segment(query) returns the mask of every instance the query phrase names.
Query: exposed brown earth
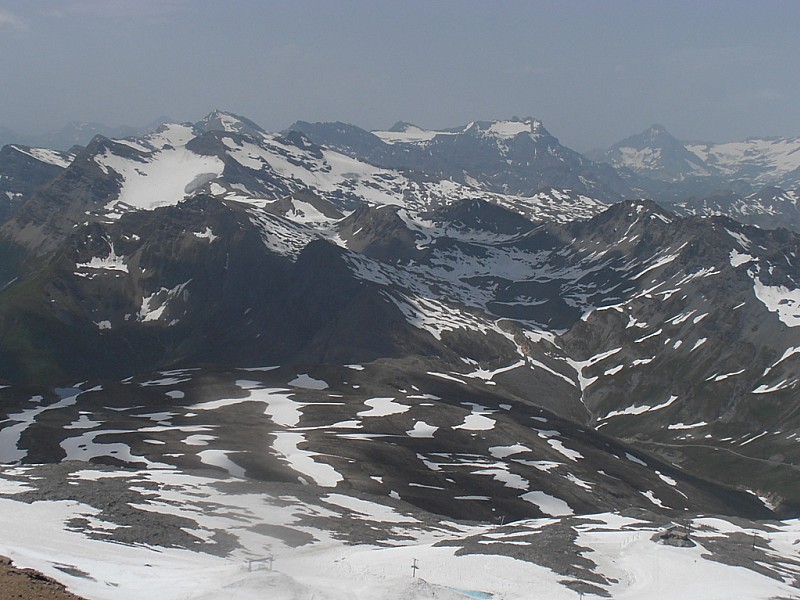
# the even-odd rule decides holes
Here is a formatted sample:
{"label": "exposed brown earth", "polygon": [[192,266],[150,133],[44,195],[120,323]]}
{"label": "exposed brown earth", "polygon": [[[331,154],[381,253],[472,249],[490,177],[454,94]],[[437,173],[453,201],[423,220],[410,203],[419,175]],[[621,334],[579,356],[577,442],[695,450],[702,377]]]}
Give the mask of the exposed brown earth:
{"label": "exposed brown earth", "polygon": [[32,569],[21,569],[14,567],[11,561],[5,557],[0,557],[0,599],[5,600],[85,600],[80,597],[68,592],[62,584]]}

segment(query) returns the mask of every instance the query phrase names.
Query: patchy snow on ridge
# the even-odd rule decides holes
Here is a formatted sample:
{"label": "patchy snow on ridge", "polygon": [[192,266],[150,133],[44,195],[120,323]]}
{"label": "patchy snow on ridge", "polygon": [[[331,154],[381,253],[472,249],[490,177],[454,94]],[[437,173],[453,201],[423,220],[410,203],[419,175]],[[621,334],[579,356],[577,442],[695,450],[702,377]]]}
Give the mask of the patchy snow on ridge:
{"label": "patchy snow on ridge", "polygon": [[186,291],[186,287],[191,280],[169,289],[162,287],[157,291],[148,296],[143,298],[138,315],[138,320],[142,322],[156,321],[161,318],[170,301],[180,296]]}
{"label": "patchy snow on ridge", "polygon": [[530,133],[537,127],[537,122],[509,121],[497,121],[492,123],[490,127],[486,131],[486,133],[499,138],[512,138],[522,133]]}
{"label": "patchy snow on ridge", "polygon": [[542,491],[532,491],[522,495],[521,498],[534,504],[545,514],[556,517],[561,516],[566,516],[574,514],[574,512],[567,503],[560,499],[552,496]]}
{"label": "patchy snow on ridge", "polygon": [[453,427],[454,430],[461,429],[471,431],[481,431],[493,429],[497,421],[477,412],[475,412],[466,416],[463,423]]}
{"label": "patchy snow on ridge", "polygon": [[611,411],[599,420],[604,421],[611,418],[624,415],[638,415],[663,409],[668,407],[674,403],[679,397],[672,395],[669,399],[662,403],[657,405],[638,405],[630,406],[622,410]]}
{"label": "patchy snow on ridge", "polygon": [[206,229],[202,232],[193,232],[194,236],[201,239],[207,239],[211,243],[217,239],[220,239],[215,235],[210,227],[206,227]]}
{"label": "patchy snow on ridge", "polygon": [[329,388],[328,383],[323,380],[313,378],[307,374],[298,374],[298,376],[287,384],[288,385],[299,388],[314,390],[323,390]]}
{"label": "patchy snow on ridge", "polygon": [[[275,438],[272,447],[276,454],[285,460],[293,470],[301,475],[297,478],[304,483],[314,483],[322,487],[336,487],[338,483],[344,480],[343,476],[334,469],[331,465],[314,460],[318,453],[300,449],[299,444],[306,442],[303,433],[284,431],[271,433]],[[308,477],[310,482],[303,477]]]}
{"label": "patchy snow on ridge", "polygon": [[52,150],[44,148],[25,147],[16,145],[11,146],[19,152],[25,154],[42,162],[63,168],[67,168],[71,164],[72,156]]}
{"label": "patchy snow on ridge", "polygon": [[752,138],[745,141],[714,144],[687,144],[685,148],[725,175],[734,175],[743,170],[755,168],[759,174],[752,179],[756,183],[767,184],[784,175],[800,167],[800,138]]}
{"label": "patchy snow on ridge", "polygon": [[422,421],[416,421],[413,428],[405,432],[410,438],[433,438],[435,433],[439,428],[438,426],[434,426]]}
{"label": "patchy snow on ridge", "polygon": [[438,135],[454,135],[453,133],[430,130],[426,130],[413,125],[408,125],[401,131],[382,131],[378,130],[370,132],[378,137],[385,143],[389,144],[402,143],[413,143],[428,142]]}
{"label": "patchy snow on ridge", "polygon": [[734,248],[730,253],[730,262],[731,266],[736,267],[743,265],[755,260],[754,257],[749,254],[739,252]]}
{"label": "patchy snow on ridge", "polygon": [[159,149],[163,148],[168,145],[175,147],[185,146],[190,140],[196,137],[197,133],[191,125],[187,124],[168,123],[160,127],[154,132],[148,135],[143,139],[154,148]]}
{"label": "patchy snow on ridge", "polygon": [[656,169],[660,167],[660,163],[662,148],[652,148],[648,147],[641,149],[630,147],[620,147],[619,150],[621,154],[621,161],[622,165],[635,171],[644,171],[652,169]]}

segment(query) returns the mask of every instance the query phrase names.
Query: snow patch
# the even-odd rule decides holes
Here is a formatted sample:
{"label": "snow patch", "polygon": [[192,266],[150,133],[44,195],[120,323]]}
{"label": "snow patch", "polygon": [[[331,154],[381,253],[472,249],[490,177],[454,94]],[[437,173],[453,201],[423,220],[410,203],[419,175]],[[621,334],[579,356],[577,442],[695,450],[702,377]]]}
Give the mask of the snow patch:
{"label": "snow patch", "polygon": [[363,417],[381,417],[396,414],[401,414],[407,412],[412,407],[396,402],[394,398],[388,397],[367,399],[364,404],[370,407],[370,410],[358,412],[356,416]]}
{"label": "snow patch", "polygon": [[554,497],[542,491],[531,491],[521,496],[522,499],[536,505],[542,513],[555,517],[573,515],[574,511],[570,508],[568,504],[562,500]]}
{"label": "snow patch", "polygon": [[755,260],[754,257],[748,254],[739,252],[734,248],[730,253],[730,263],[734,268],[743,265]]}
{"label": "snow patch", "polygon": [[119,271],[127,273],[129,272],[128,266],[125,262],[125,257],[116,254],[113,243],[109,243],[110,250],[108,256],[104,257],[93,257],[89,262],[83,263],[76,263],[76,268],[99,269],[106,270]]}
{"label": "snow patch", "polygon": [[121,177],[122,183],[120,191],[116,198],[107,203],[105,207],[107,211],[118,214],[129,210],[152,210],[159,207],[175,205],[206,183],[220,176],[224,169],[224,162],[215,156],[198,155],[183,147],[166,147],[140,160],[120,157],[108,150],[103,154],[95,157],[95,161],[103,168],[113,170]]}
{"label": "snow patch", "polygon": [[754,291],[757,299],[764,304],[769,311],[777,313],[779,320],[789,327],[795,327],[800,326],[800,290],[797,289],[791,290],[783,286],[768,286],[762,283],[759,277],[754,277]]}
{"label": "snow patch", "polygon": [[287,384],[298,388],[314,390],[323,390],[328,388],[329,386],[325,381],[313,378],[307,374],[297,374],[299,375]]}
{"label": "snow patch", "polygon": [[423,421],[416,421],[413,428],[405,432],[409,437],[416,438],[433,438],[435,433],[440,427],[430,425]]}

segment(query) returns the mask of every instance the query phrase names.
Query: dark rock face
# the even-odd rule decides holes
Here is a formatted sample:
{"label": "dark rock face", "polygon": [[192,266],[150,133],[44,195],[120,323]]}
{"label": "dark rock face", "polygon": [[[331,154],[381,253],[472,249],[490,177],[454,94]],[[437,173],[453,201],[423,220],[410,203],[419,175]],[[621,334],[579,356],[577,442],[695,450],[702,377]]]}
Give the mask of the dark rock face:
{"label": "dark rock face", "polygon": [[348,248],[369,257],[386,262],[404,262],[418,256],[422,253],[415,244],[422,237],[410,229],[398,214],[398,209],[394,207],[373,208],[368,206],[363,206],[352,213],[338,224],[337,228],[343,239],[347,240]]}
{"label": "dark rock face", "polygon": [[441,226],[459,227],[464,229],[504,235],[520,235],[531,231],[534,227],[530,220],[511,210],[480,200],[466,200],[442,207],[426,216],[433,222]]}
{"label": "dark rock face", "polygon": [[[296,132],[301,133],[316,144],[335,149],[349,156],[360,158],[377,165],[394,167],[399,166],[411,167],[412,158],[408,150],[404,151],[393,148],[385,143],[376,135],[354,125],[340,122],[311,123],[304,121],[297,121],[289,127],[287,135]],[[399,165],[403,161],[406,165]]]}
{"label": "dark rock face", "polygon": [[[96,377],[122,377],[141,370],[186,363],[259,364],[300,359],[323,362],[368,361],[393,352],[393,342],[430,353],[435,345],[406,339],[401,330],[410,328],[391,304],[382,299],[373,285],[354,279],[341,257],[342,251],[321,239],[306,246],[295,262],[267,251],[256,228],[241,209],[226,206],[210,198],[198,197],[176,208],[127,215],[115,223],[104,226],[96,223],[76,232],[65,244],[70,251],[59,258],[48,281],[37,280],[15,288],[7,303],[15,308],[7,323],[15,332],[12,337],[34,337],[33,347],[22,353],[7,352],[2,378],[27,377],[23,365],[51,364],[57,373]],[[119,268],[91,268],[92,258],[109,261],[111,256],[125,257]],[[210,229],[220,240],[208,241],[195,234]]]}
{"label": "dark rock face", "polygon": [[654,535],[651,539],[655,542],[670,546],[682,548],[688,548],[695,547],[696,543],[691,538],[689,532],[676,527],[670,527]]}
{"label": "dark rock face", "polygon": [[17,210],[14,219],[0,227],[0,236],[20,243],[39,255],[53,251],[74,227],[86,222],[87,214],[99,209],[120,190],[119,178],[112,173],[103,172],[94,159],[95,155],[103,153],[111,144],[126,155],[133,155],[134,150],[98,136],[75,157],[69,168],[65,170],[48,185],[40,190]]}
{"label": "dark rock face", "polygon": [[64,167],[61,163],[66,163],[72,156],[55,153],[50,153],[50,162],[36,157],[31,150],[20,146],[5,145],[0,150],[0,224],[9,219],[16,209],[29,199],[38,188],[50,182],[63,171]]}

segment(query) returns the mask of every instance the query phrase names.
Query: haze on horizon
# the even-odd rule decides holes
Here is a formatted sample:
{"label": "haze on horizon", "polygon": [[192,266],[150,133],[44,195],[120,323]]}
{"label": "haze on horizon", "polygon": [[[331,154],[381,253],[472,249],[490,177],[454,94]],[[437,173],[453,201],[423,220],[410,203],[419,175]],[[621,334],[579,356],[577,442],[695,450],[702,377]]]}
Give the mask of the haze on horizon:
{"label": "haze on horizon", "polygon": [[95,121],[110,125],[142,126],[165,114],[178,121],[197,120],[216,107],[247,116],[269,130],[281,130],[296,120],[349,122],[368,129],[387,128],[400,119],[428,128],[454,127],[475,120],[534,115],[565,144],[579,150],[605,147],[658,121],[678,138],[722,142],[758,136],[800,135],[800,79],[795,76],[800,44],[795,25],[800,21],[800,3],[788,0],[759,3],[744,0],[559,2],[541,1],[480,2],[472,0],[343,1],[303,0],[288,2],[185,0],[1,0],[0,5],[0,79],[3,83],[0,125],[24,134],[42,133],[74,121]]}

